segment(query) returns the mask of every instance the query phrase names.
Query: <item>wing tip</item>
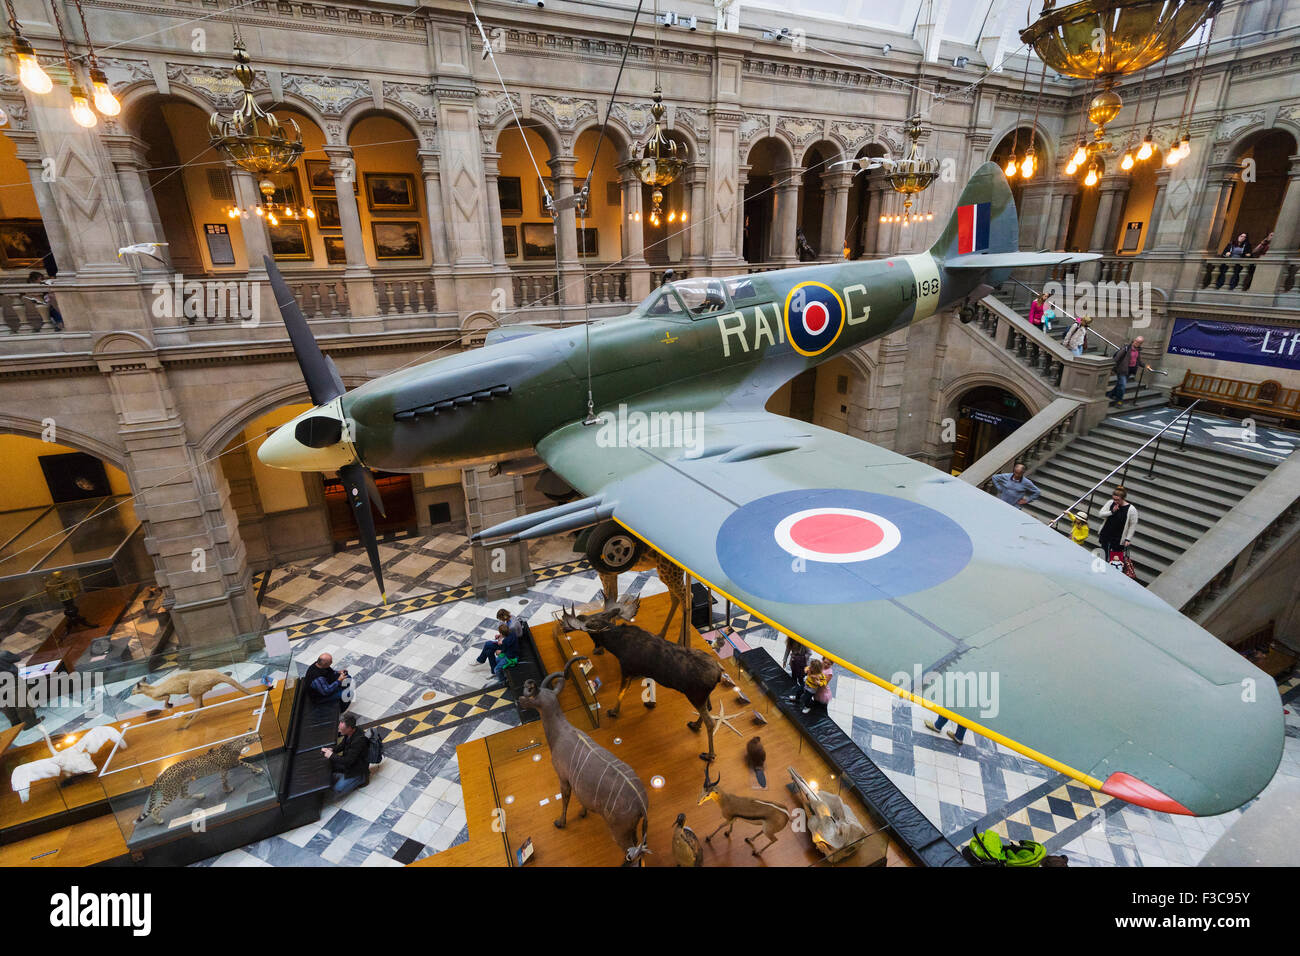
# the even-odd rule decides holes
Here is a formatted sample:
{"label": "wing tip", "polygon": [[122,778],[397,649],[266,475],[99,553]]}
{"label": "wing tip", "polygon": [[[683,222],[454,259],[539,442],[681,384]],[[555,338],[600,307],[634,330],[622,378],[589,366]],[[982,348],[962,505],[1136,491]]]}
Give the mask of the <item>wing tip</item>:
{"label": "wing tip", "polygon": [[1166,813],[1192,816],[1196,815],[1182,804],[1141,780],[1125,772],[1115,771],[1110,774],[1101,787],[1101,791],[1108,795],[1142,807]]}

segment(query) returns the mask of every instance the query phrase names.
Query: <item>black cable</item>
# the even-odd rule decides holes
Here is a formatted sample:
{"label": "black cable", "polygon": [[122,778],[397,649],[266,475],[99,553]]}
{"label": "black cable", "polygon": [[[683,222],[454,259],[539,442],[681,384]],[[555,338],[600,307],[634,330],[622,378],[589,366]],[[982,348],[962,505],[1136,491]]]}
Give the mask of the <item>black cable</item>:
{"label": "black cable", "polygon": [[634,34],[644,0],[638,0],[638,4],[621,61],[616,79],[604,120],[600,129],[596,147],[588,173],[583,185],[583,190],[589,190],[591,181],[612,110],[624,70],[626,60],[634,38]]}

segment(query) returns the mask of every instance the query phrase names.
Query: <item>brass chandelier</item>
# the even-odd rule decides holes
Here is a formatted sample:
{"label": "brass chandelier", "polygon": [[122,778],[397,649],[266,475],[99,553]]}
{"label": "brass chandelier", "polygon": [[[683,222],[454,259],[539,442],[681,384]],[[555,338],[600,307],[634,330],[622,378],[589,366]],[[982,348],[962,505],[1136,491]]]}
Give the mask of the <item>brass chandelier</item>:
{"label": "brass chandelier", "polygon": [[[663,104],[659,70],[659,18],[656,0],[654,34],[655,88],[651,113],[653,124],[645,143],[633,143],[632,156],[636,162],[635,173],[642,183],[652,188],[652,208],[648,218],[653,225],[659,225],[665,220],[672,222],[679,218],[677,211],[663,212],[664,188],[676,181],[683,173],[687,160],[687,147],[667,137],[663,130],[663,120],[666,110]],[[686,217],[682,211],[679,219],[684,222]]]}
{"label": "brass chandelier", "polygon": [[881,222],[899,222],[907,227],[911,222],[933,219],[932,214],[912,214],[913,196],[927,189],[940,175],[940,162],[934,158],[926,159],[921,157],[919,149],[919,139],[923,131],[920,114],[912,115],[904,131],[911,141],[907,157],[888,164],[885,168],[884,178],[895,192],[904,195],[904,213],[900,216],[882,217]]}
{"label": "brass chandelier", "polygon": [[[234,42],[235,76],[243,87],[239,104],[228,117],[215,110],[209,120],[210,145],[259,179],[258,187],[265,200],[253,210],[273,225],[279,224],[275,214],[277,205],[273,200],[275,185],[269,177],[295,164],[304,151],[301,130],[291,117],[281,121],[272,113],[262,110],[254,100],[252,89],[254,75],[246,47],[237,33]],[[292,217],[297,214],[292,205],[278,204],[282,214]],[[226,212],[232,218],[245,214],[237,206]],[[305,209],[304,215],[314,219],[313,210]]]}
{"label": "brass chandelier", "polygon": [[[1070,175],[1087,164],[1086,185],[1094,185],[1098,180],[1099,155],[1113,149],[1106,139],[1106,127],[1119,115],[1124,103],[1114,88],[1117,78],[1139,72],[1171,56],[1223,6],[1223,0],[1081,0],[1057,8],[1056,0],[1045,0],[1039,19],[1020,32],[1020,38],[1033,49],[1043,63],[1064,76],[1092,81],[1102,87],[1089,104],[1085,115],[1093,127],[1091,142],[1081,135],[1066,172]],[[1145,160],[1155,151],[1149,131],[1138,151],[1137,160]],[[1186,155],[1186,135],[1175,146],[1179,156]],[[1131,169],[1134,161],[1127,152],[1120,168]]]}

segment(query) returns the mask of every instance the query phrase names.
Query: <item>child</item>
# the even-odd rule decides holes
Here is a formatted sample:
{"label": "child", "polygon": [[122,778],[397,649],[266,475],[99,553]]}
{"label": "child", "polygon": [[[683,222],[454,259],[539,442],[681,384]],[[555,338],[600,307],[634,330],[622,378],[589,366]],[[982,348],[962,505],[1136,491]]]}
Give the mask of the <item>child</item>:
{"label": "child", "polygon": [[1078,511],[1069,513],[1072,523],[1070,537],[1077,543],[1086,547],[1089,530],[1086,511],[1082,509]]}
{"label": "child", "polygon": [[1045,331],[1050,333],[1052,328],[1052,323],[1056,316],[1056,312],[1054,306],[1048,297],[1043,315],[1043,326]]}
{"label": "child", "polygon": [[823,705],[828,705],[831,698],[830,683],[832,675],[830,662],[819,658],[810,662],[807,674],[804,679],[804,690],[800,697],[801,713],[806,714],[810,712],[813,701]]}
{"label": "child", "polygon": [[[783,666],[788,666],[797,688],[801,688],[805,677],[808,661],[808,648],[789,636],[787,638],[783,660]],[[798,690],[795,694],[790,696],[789,700],[796,700],[799,695]]]}

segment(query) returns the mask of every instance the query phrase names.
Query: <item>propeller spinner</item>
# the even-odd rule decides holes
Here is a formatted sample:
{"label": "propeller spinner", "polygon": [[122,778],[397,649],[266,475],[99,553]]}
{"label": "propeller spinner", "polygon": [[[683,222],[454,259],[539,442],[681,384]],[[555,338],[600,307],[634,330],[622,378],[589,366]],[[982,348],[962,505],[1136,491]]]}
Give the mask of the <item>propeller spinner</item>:
{"label": "propeller spinner", "polygon": [[354,431],[343,412],[341,399],[346,390],[332,360],[324,355],[311,332],[294,296],[271,258],[264,257],[269,279],[314,408],[275,430],[258,450],[258,458],[267,466],[302,471],[327,471],[337,469],[364,544],[384,603],[386,598],[372,505],[384,516],[385,510],[371,471],[364,465],[353,442]]}

